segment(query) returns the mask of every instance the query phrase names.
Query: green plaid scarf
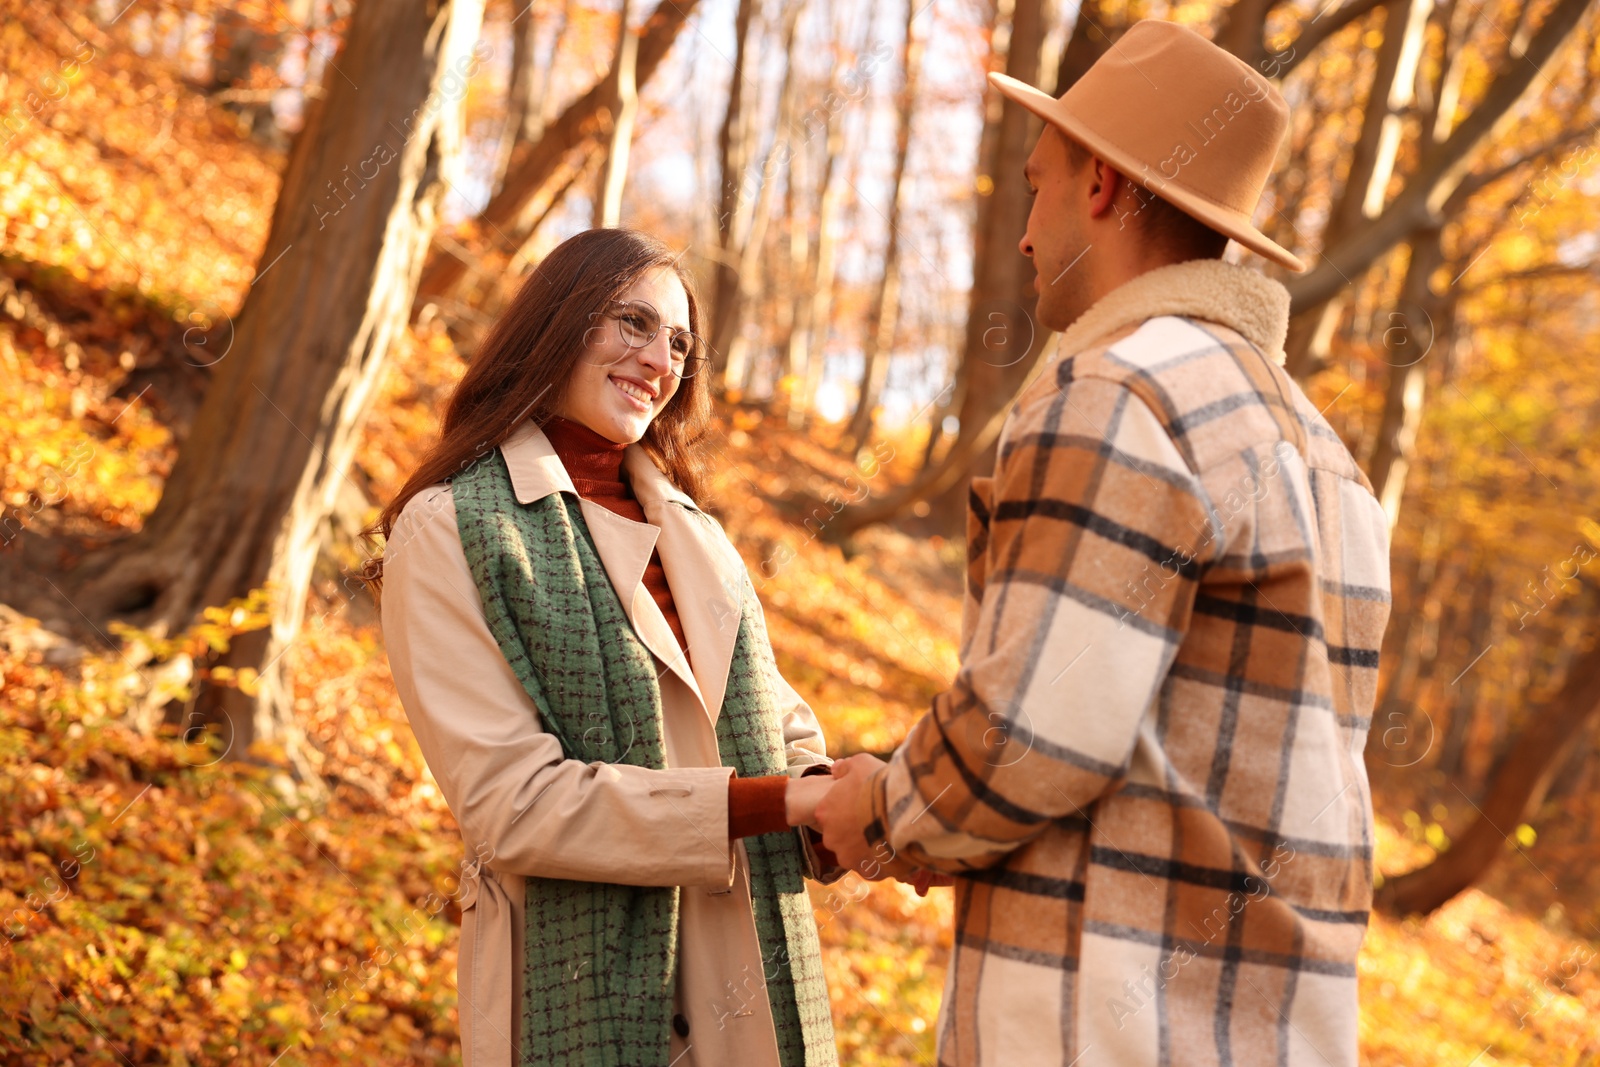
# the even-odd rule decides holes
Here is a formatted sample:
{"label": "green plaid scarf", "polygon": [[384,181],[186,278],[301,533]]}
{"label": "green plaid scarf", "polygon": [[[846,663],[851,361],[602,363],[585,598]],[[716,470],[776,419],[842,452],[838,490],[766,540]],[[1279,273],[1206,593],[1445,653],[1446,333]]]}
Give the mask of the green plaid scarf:
{"label": "green plaid scarf", "polygon": [[[527,505],[519,504],[499,452],[452,479],[459,534],[491,631],[516,675],[569,758],[664,768],[661,695],[651,654],[634,632],[599,558],[576,497],[557,491]],[[521,1054],[524,1065],[668,1065],[680,887],[642,887],[530,877],[526,882]],[[746,837],[754,910],[782,1067],[814,1067],[837,1062],[816,928],[803,882],[801,849],[793,831]],[[773,655],[748,574],[743,572],[742,612],[726,693],[716,727],[720,761],[746,777],[786,773]],[[713,519],[687,508],[715,530]]]}

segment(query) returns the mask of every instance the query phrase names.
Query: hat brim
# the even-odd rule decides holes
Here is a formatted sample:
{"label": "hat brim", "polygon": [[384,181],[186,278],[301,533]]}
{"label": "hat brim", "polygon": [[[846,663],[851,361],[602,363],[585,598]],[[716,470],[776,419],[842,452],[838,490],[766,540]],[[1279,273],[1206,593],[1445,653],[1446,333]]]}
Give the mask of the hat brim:
{"label": "hat brim", "polygon": [[1059,129],[1113,166],[1127,179],[1170,202],[1186,213],[1259,254],[1293,271],[1302,272],[1308,268],[1299,258],[1257,229],[1247,215],[1203,197],[1176,183],[1162,182],[1157,186],[1151,183],[1148,163],[1121,149],[1086,127],[1059,100],[1024,82],[999,72],[989,72],[988,80],[1003,95]]}

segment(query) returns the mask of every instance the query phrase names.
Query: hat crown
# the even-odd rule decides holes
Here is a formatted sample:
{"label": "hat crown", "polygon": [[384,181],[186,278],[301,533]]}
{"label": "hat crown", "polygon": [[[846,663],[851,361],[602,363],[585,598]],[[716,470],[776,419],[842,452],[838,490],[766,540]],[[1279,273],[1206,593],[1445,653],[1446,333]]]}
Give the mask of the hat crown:
{"label": "hat crown", "polygon": [[1050,123],[1128,177],[1203,223],[1292,270],[1306,270],[1304,262],[1253,225],[1252,218],[1288,126],[1288,105],[1273,85],[1243,62],[1186,27],[1157,20],[1138,21],[1059,98],[997,71],[987,78],[1002,94]]}
{"label": "hat crown", "polygon": [[1141,163],[1128,177],[1158,193],[1171,182],[1218,205],[1251,215],[1269,178],[1276,153],[1288,126],[1288,106],[1274,85],[1243,62],[1186,27],[1156,20],[1135,23],[1059,100],[1086,132]]}

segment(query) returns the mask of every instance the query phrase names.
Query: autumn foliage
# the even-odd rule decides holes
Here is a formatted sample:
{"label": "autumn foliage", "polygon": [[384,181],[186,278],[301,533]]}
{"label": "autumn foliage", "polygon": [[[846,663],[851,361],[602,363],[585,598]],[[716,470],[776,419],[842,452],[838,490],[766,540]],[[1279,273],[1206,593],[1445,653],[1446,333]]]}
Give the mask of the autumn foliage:
{"label": "autumn foliage", "polygon": [[[304,629],[283,655],[307,778],[271,742],[242,753],[184,713],[200,684],[253,690],[257,672],[222,662],[233,642],[268,625],[267,589],[213,606],[176,634],[0,606],[0,1064],[428,1064],[456,1062],[459,835],[393,692],[372,601],[347,580],[365,551],[337,522],[314,575]],[[0,579],[45,595],[87,554],[139,529],[156,504],[260,262],[286,157],[178,62],[152,62],[75,5],[4,2],[0,33],[0,453]],[[1451,257],[1434,272],[1455,330],[1432,356],[1393,547],[1396,611],[1368,756],[1378,811],[1377,870],[1389,880],[1447,853],[1511,740],[1537,715],[1594,634],[1600,392],[1591,366],[1596,332],[1594,151],[1559,139],[1565,114],[1547,101],[1528,109],[1451,225]],[[843,422],[789,418],[800,380],[786,375],[759,401],[733,388],[720,408],[713,467],[719,515],[747,561],[784,674],[817,710],[833,753],[890,751],[955,673],[965,546],[918,521],[870,526],[841,546],[839,515],[912,482],[924,468],[931,426],[889,427],[853,450]],[[1550,774],[1550,800],[1503,826],[1504,852],[1490,876],[1426,918],[1373,917],[1360,965],[1363,1059],[1372,1065],[1600,1064],[1600,875],[1593,716]],[[812,890],[844,1064],[931,1063],[950,935],[951,893],[849,879]],[[463,366],[461,324],[423,315],[398,336],[354,461],[366,500],[387,501],[411,471]],[[1406,263],[1396,259],[1358,284],[1328,365],[1307,390],[1364,461],[1414,324],[1393,324]],[[1299,137],[1309,160],[1326,157],[1356,105],[1337,91],[1310,103]],[[1353,23],[1318,84],[1344,86],[1369,67],[1374,24]],[[221,5],[203,1],[133,13],[153,41],[212,16]],[[610,14],[573,4],[572,46],[585,55],[610,46]],[[873,286],[846,279],[834,304],[840,333],[856,329]],[[254,69],[230,87],[237,101],[275,88],[272,72]],[[1574,109],[1591,99],[1588,75],[1551,83]],[[1475,55],[1452,91],[1471,97],[1489,78]],[[940,195],[971,198],[984,183],[935,175]],[[672,107],[646,95],[640,126],[673,123]],[[467,114],[480,127],[496,116],[476,87]],[[1281,178],[1288,193],[1310,196],[1310,171]],[[1552,144],[1528,169],[1509,166],[1521,150]],[[601,72],[563,70],[563,94]],[[268,26],[278,5],[239,5]],[[931,282],[907,253],[908,287]],[[912,306],[913,329],[944,328]],[[451,240],[482,236],[464,219]]]}

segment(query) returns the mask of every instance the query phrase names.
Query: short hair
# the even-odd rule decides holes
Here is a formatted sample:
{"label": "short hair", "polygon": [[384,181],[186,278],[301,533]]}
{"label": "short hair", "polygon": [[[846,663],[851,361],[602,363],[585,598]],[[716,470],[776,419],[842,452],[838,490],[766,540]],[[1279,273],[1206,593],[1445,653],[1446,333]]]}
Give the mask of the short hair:
{"label": "short hair", "polygon": [[[1160,196],[1130,179],[1129,184],[1143,205],[1134,215],[1135,223],[1146,237],[1168,252],[1196,259],[1220,259],[1224,254],[1229,238]],[[1087,164],[1093,156],[1091,150],[1075,139],[1061,133],[1071,165],[1075,171]]]}

